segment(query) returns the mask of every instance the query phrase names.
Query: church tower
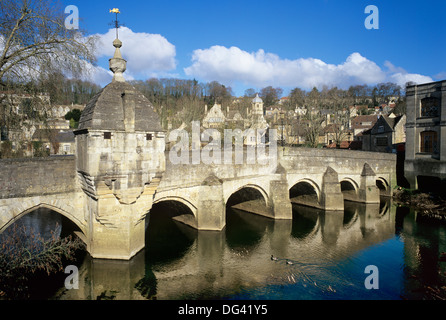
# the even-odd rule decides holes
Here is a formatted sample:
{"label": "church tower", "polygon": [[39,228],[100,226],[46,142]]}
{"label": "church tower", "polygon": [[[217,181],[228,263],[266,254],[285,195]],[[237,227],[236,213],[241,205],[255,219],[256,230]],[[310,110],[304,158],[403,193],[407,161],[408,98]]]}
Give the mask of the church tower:
{"label": "church tower", "polygon": [[264,110],[263,108],[264,104],[262,100],[257,93],[256,96],[252,101],[251,114],[250,114],[247,122],[245,122],[245,128],[249,129],[245,137],[244,142],[245,145],[259,145],[265,142],[265,135],[268,128],[268,124],[264,117]]}
{"label": "church tower", "polygon": [[253,116],[263,116],[264,114],[264,105],[263,101],[259,96],[257,93],[256,96],[252,101],[252,111],[251,111]]}

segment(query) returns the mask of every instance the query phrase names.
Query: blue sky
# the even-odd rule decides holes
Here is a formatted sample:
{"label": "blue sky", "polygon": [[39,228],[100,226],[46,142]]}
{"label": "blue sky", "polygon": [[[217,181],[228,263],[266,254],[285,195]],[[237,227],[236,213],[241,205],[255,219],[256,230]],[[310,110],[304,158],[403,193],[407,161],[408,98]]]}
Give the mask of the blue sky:
{"label": "blue sky", "polygon": [[[233,0],[212,1],[190,0],[136,1],[64,0],[64,5],[76,5],[79,10],[81,28],[89,35],[97,34],[102,41],[98,51],[99,60],[94,80],[104,85],[108,80],[108,60],[113,52],[113,33],[109,24],[115,18],[108,9],[119,8],[121,12],[119,18],[125,26],[120,35],[123,45],[121,51],[128,63],[127,78],[144,80],[150,77],[175,77],[185,79],[196,79],[202,82],[216,81],[232,87],[235,94],[242,95],[246,88],[260,89],[269,85],[283,88],[285,94],[294,87],[310,90],[313,86],[336,86],[345,88],[349,85],[390,81],[402,84],[410,80],[420,83],[446,79],[446,47],[444,15],[446,11],[446,0],[408,1],[319,0],[307,1]],[[363,12],[368,5],[375,5],[379,10],[379,29],[367,30],[363,22],[370,14]]]}

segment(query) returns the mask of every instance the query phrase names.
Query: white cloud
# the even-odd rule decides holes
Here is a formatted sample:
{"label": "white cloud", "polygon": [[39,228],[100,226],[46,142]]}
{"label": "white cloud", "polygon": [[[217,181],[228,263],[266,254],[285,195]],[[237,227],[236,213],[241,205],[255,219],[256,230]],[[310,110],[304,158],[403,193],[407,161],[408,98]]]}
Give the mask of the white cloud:
{"label": "white cloud", "polygon": [[113,75],[113,73],[109,70],[107,70],[100,66],[94,66],[88,62],[84,62],[84,69],[83,67],[84,72],[82,76],[82,80],[86,80],[97,84],[101,86],[104,86],[112,81]]}
{"label": "white cloud", "polygon": [[435,76],[434,74],[434,78],[438,80],[442,80],[446,79],[446,72],[441,72],[437,73]]}
{"label": "white cloud", "polygon": [[192,65],[184,69],[186,75],[209,81],[215,80],[231,86],[234,82],[241,82],[247,85],[261,87],[269,86],[298,87],[305,89],[310,89],[315,86],[320,88],[324,85],[344,88],[356,84],[373,84],[390,81],[395,82],[403,86],[408,81],[414,81],[418,83],[431,82],[432,78],[421,75],[407,73],[404,69],[395,67],[389,62],[384,63],[388,70],[383,70],[374,62],[355,52],[348,56],[344,62],[338,65],[326,63],[320,59],[310,58],[302,58],[294,60],[282,59],[277,55],[260,50],[250,53],[235,47],[213,46],[207,49],[198,49],[193,52]]}
{"label": "white cloud", "polygon": [[[166,38],[158,34],[140,33],[134,32],[130,29],[122,26],[119,30],[119,37],[123,44],[121,50],[123,58],[127,60],[127,70],[124,74],[128,79],[140,76],[145,77],[155,76],[159,74],[165,74],[170,71],[175,69],[177,63],[175,58],[176,54],[176,49],[174,45],[168,42]],[[98,58],[104,57],[111,58],[114,54],[115,49],[112,44],[116,37],[116,29],[110,29],[106,34],[95,34],[99,39],[98,43],[97,54]]]}
{"label": "white cloud", "polygon": [[434,81],[431,77],[418,74],[413,74],[409,73],[404,69],[403,68],[394,66],[391,62],[387,61],[383,64],[388,68],[388,81],[396,83],[400,85],[404,88],[405,84],[408,82],[414,82],[418,84],[426,83]]}

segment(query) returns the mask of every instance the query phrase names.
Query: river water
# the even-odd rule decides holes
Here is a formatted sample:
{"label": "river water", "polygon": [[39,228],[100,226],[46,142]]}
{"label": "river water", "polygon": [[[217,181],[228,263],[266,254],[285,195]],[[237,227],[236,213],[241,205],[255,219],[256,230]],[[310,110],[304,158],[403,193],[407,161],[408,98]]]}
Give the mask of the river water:
{"label": "river water", "polygon": [[[293,221],[277,221],[233,209],[227,208],[227,227],[221,232],[197,231],[173,220],[165,210],[154,208],[150,214],[146,236],[146,248],[130,261],[94,260],[87,254],[73,264],[79,269],[79,289],[68,289],[64,287],[64,274],[41,280],[47,287],[53,287],[52,291],[41,293],[35,289],[35,298],[44,299],[71,300],[121,299],[126,300],[153,299],[161,300],[232,299],[314,300],[327,299],[393,300],[406,299],[438,299],[438,288],[446,285],[446,262],[439,261],[440,254],[446,251],[446,228],[444,224],[423,219],[419,214],[407,208],[394,206],[390,199],[383,199],[380,205],[366,205],[345,201],[345,212],[328,212],[301,206],[293,205]],[[22,218],[24,222],[48,232],[48,226],[56,224],[60,216],[39,210]],[[373,266],[373,272],[365,272],[368,266]],[[366,284],[373,284],[375,288],[367,289]],[[272,255],[278,260],[271,260]]]}

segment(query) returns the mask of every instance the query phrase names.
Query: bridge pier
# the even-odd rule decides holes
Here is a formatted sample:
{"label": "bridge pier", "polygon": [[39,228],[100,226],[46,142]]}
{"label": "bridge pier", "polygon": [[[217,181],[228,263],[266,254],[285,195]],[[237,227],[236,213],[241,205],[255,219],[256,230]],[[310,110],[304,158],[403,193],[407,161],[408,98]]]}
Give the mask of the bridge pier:
{"label": "bridge pier", "polygon": [[377,219],[380,213],[379,207],[379,203],[367,203],[359,206],[358,211],[358,216],[359,216],[361,232],[362,232],[364,236],[369,235],[373,235],[375,231]]}
{"label": "bridge pier", "polygon": [[359,202],[368,203],[380,203],[380,192],[376,184],[376,175],[375,173],[368,163],[365,163],[362,171],[360,179],[359,198]]}
{"label": "bridge pier", "polygon": [[322,188],[320,204],[322,209],[328,211],[344,211],[344,200],[340,184],[338,177],[338,173],[332,168],[328,167],[324,174],[322,184]]}
{"label": "bridge pier", "polygon": [[272,215],[272,218],[279,220],[292,220],[292,205],[289,199],[289,195],[288,184],[286,180],[282,179],[280,180],[274,180],[270,181],[270,194],[269,199],[270,207],[270,211]]}
{"label": "bridge pier", "polygon": [[105,184],[99,183],[97,199],[87,197],[86,204],[86,211],[89,216],[89,228],[87,244],[87,249],[93,258],[108,259],[128,260],[145,247],[145,216],[152,206],[154,192],[155,192],[157,181],[154,181],[145,187],[144,191],[136,201],[132,203],[120,203],[112,191]]}
{"label": "bridge pier", "polygon": [[336,211],[325,211],[320,213],[322,240],[324,243],[332,245],[336,244],[342,228],[343,222],[343,211],[338,212]]}
{"label": "bridge pier", "polygon": [[223,188],[222,181],[212,174],[205,179],[200,187],[200,200],[197,207],[197,216],[196,218],[198,230],[221,230],[225,227],[226,219],[226,209],[223,197]]}

